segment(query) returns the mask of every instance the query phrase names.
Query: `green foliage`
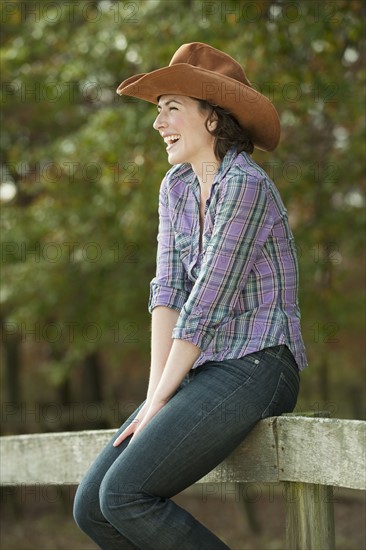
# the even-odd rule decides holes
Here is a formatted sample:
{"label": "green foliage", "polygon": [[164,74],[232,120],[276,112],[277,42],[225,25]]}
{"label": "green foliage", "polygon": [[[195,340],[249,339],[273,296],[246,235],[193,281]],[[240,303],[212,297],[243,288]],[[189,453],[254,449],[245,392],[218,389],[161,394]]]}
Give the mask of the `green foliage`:
{"label": "green foliage", "polygon": [[180,44],[198,40],[222,49],[241,62],[254,86],[272,99],[281,115],[282,141],[274,154],[255,153],[256,160],[272,175],[287,205],[299,248],[304,334],[313,371],[319,375],[304,389],[306,399],[329,399],[329,376],[335,383],[348,378],[348,387],[358,386],[359,369],[349,373],[346,365],[362,352],[358,343],[362,321],[359,294],[362,282],[360,258],[364,212],[362,159],[363,149],[363,49],[362,18],[366,10],[363,1],[308,2],[259,1],[145,1],[121,2],[101,1],[51,2],[2,2],[2,155],[2,312],[5,332],[34,332],[52,351],[44,366],[54,384],[70,378],[82,359],[94,352],[105,352],[113,364],[132,356],[148,365],[149,337],[148,291],[155,267],[158,188],[168,166],[160,139],[152,129],[155,107],[133,99],[120,99],[114,91],[122,79],[166,65]]}

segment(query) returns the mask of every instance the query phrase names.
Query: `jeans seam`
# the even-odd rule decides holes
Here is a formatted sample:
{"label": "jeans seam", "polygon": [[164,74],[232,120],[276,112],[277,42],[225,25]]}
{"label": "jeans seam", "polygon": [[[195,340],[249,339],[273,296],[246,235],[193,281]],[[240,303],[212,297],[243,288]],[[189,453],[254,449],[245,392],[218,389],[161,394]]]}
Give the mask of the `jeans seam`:
{"label": "jeans seam", "polygon": [[268,410],[269,411],[276,396],[279,389],[281,383],[284,379],[284,376],[282,372],[281,372],[279,377],[277,383],[276,387],[269,402],[263,411],[262,410],[261,417],[262,419],[266,417],[265,414]]}

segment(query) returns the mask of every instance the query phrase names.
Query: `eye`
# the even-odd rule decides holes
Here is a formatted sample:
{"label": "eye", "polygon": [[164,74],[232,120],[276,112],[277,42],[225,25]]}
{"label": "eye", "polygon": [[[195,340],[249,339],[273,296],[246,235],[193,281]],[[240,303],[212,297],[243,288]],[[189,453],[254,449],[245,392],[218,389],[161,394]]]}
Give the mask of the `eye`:
{"label": "eye", "polygon": [[170,112],[172,110],[178,110],[178,108],[176,107],[169,107]]}

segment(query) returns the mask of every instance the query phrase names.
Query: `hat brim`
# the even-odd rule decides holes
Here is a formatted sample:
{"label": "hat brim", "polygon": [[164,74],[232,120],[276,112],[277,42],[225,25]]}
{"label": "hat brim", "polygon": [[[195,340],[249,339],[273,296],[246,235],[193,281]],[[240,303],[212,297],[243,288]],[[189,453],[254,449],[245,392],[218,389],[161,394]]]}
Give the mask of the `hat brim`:
{"label": "hat brim", "polygon": [[237,119],[239,123],[248,133],[255,147],[265,151],[273,151],[278,144],[280,137],[280,123],[278,114],[273,104],[268,98],[252,88],[234,79],[221,74],[184,63],[179,63],[147,73],[138,74],[123,81],[117,89],[117,94],[136,97],[157,105],[159,96],[170,94],[183,95],[205,100],[212,104],[218,105],[226,109]]}

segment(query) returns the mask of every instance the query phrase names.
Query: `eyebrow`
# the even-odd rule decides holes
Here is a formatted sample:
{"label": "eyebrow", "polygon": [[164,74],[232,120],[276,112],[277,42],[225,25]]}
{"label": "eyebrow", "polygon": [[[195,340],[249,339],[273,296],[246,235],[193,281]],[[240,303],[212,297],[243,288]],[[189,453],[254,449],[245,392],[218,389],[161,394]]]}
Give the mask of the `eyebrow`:
{"label": "eyebrow", "polygon": [[[163,105],[164,103],[166,107],[167,106],[171,103],[173,102],[177,103],[181,105],[184,105],[181,102],[175,99],[171,99],[164,102],[163,100]],[[163,107],[159,104],[157,106],[158,111],[159,110]]]}

